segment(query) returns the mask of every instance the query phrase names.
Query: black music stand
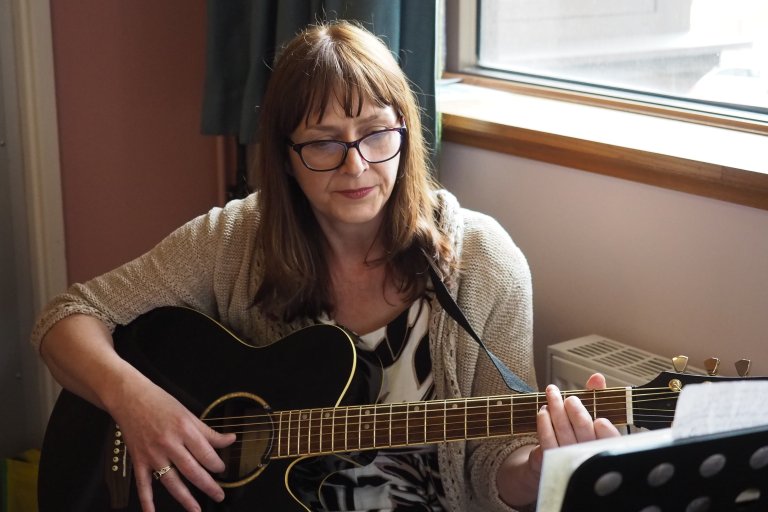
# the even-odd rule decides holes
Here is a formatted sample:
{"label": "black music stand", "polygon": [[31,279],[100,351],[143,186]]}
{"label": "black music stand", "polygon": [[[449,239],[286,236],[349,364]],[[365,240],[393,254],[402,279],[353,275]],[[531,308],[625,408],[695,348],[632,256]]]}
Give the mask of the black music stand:
{"label": "black music stand", "polygon": [[768,425],[718,434],[706,435],[671,441],[655,448],[636,450],[622,448],[603,451],[585,460],[572,474],[566,489],[561,512],[607,511],[614,512],[666,512],[670,511],[701,512],[729,511],[740,512],[768,510]]}

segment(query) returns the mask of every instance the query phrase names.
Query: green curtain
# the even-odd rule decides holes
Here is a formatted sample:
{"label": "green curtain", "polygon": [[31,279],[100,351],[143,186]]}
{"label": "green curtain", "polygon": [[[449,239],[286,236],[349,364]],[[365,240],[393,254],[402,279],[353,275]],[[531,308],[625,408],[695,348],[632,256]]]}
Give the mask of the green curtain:
{"label": "green curtain", "polygon": [[437,121],[435,106],[437,0],[208,0],[207,56],[202,115],[202,133],[209,135],[236,135],[241,145],[252,142],[257,132],[259,108],[276,51],[301,29],[311,23],[323,20],[347,19],[359,21],[369,30],[383,39],[398,57],[400,65],[412,82],[424,115],[425,135],[432,148],[436,143]]}

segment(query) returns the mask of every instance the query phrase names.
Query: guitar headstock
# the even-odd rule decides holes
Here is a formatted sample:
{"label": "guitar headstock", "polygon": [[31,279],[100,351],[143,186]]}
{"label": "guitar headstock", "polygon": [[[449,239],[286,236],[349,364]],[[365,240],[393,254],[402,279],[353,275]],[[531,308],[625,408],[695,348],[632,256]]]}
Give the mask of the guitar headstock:
{"label": "guitar headstock", "polygon": [[635,387],[632,392],[633,422],[635,426],[651,429],[657,429],[669,427],[673,419],[679,393],[685,385],[708,382],[735,381],[749,379],[767,380],[768,377],[752,377],[748,376],[751,364],[750,360],[742,359],[735,363],[738,376],[717,376],[720,361],[716,358],[709,358],[704,363],[707,374],[693,373],[686,373],[688,358],[683,355],[672,358],[674,371],[663,371],[651,381],[644,385]]}

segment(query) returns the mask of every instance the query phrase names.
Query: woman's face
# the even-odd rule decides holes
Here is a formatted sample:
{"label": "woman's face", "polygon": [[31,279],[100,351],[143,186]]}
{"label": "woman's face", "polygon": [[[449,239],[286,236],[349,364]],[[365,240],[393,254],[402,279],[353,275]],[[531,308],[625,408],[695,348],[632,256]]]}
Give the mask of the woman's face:
{"label": "woman's face", "polygon": [[[308,169],[296,151],[289,149],[290,163],[297,182],[308,199],[321,227],[328,234],[332,231],[340,233],[368,230],[373,233],[377,232],[383,217],[384,207],[391,195],[397,175],[400,158],[399,152],[393,159],[378,163],[370,163],[363,159],[357,148],[349,148],[341,166],[332,171],[318,172]],[[310,116],[308,124],[303,122],[291,133],[291,141],[297,145],[311,141],[355,141],[372,133],[401,126],[396,112],[390,107],[379,107],[365,102],[359,117],[347,117],[338,102],[331,102],[321,121],[317,121],[317,116]],[[322,146],[314,146],[319,152],[312,153],[312,148],[305,147],[302,154],[308,163],[313,158],[322,160],[322,153],[327,150]],[[377,151],[377,136],[366,140],[364,150]],[[394,135],[396,142],[399,135],[395,132],[386,134],[387,138]]]}

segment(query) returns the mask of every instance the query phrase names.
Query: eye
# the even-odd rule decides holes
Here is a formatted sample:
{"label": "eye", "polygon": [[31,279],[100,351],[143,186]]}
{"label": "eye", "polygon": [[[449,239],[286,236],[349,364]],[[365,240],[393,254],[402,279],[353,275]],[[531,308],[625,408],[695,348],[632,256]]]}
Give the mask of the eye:
{"label": "eye", "polygon": [[306,145],[304,149],[315,152],[332,152],[339,151],[341,146],[339,143],[331,141],[317,141]]}

